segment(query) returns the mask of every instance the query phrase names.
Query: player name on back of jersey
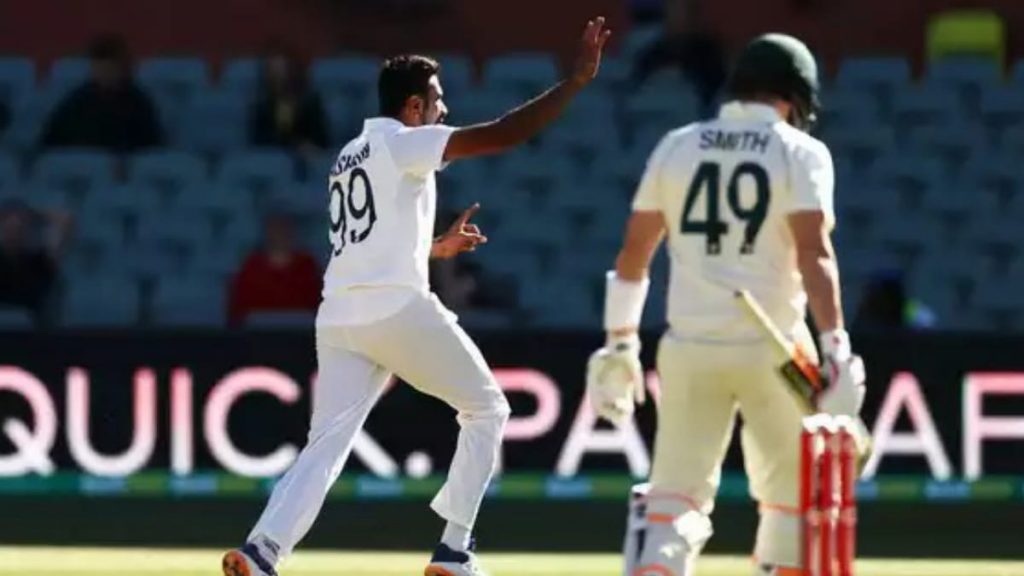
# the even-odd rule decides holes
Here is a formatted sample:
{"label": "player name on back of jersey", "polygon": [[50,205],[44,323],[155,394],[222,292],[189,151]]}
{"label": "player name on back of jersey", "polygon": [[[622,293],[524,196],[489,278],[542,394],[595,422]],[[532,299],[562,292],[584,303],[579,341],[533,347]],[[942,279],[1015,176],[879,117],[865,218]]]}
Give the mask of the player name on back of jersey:
{"label": "player name on back of jersey", "polygon": [[339,174],[355,168],[369,158],[370,154],[370,144],[368,141],[363,148],[358,152],[354,154],[343,154],[339,156],[334,168],[334,173]]}
{"label": "player name on back of jersey", "polygon": [[765,154],[771,139],[771,133],[766,131],[746,130],[731,131],[714,128],[709,128],[701,131],[699,149],[704,150],[716,150],[744,152],[749,151]]}

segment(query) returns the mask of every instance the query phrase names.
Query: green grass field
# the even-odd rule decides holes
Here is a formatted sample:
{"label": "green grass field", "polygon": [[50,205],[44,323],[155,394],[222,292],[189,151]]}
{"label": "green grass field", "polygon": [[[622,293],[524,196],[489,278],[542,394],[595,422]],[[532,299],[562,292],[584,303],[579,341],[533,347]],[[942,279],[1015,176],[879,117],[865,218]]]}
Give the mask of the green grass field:
{"label": "green grass field", "polygon": [[[181,550],[19,547],[0,547],[0,576],[93,576],[127,574],[158,574],[162,576],[197,576],[219,575],[220,550]],[[294,556],[282,569],[282,576],[313,576],[330,574],[344,576],[413,576],[422,573],[426,553],[325,552],[307,551]],[[613,555],[591,554],[493,554],[485,556],[485,565],[496,576],[618,576],[619,559]],[[888,560],[868,560],[858,562],[858,574],[868,576],[1017,576],[1024,574],[1024,562]],[[710,556],[702,559],[698,571],[699,576],[747,576],[751,573],[747,558],[726,556]]]}

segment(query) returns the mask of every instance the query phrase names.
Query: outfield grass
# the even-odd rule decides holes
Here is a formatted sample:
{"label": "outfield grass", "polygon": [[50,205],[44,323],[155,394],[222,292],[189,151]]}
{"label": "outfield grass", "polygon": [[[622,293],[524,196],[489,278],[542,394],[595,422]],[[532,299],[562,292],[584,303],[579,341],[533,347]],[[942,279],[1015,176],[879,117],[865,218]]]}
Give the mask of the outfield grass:
{"label": "outfield grass", "polygon": [[[163,576],[206,576],[219,574],[220,550],[182,550],[17,547],[0,547],[0,576],[93,576],[127,574],[159,574]],[[421,573],[426,557],[425,553],[326,552],[304,551],[288,562],[282,569],[282,576],[316,576],[330,574],[345,576],[413,576]],[[493,554],[485,556],[485,565],[496,576],[618,576],[619,559],[613,555],[590,554]],[[858,574],[865,576],[1019,576],[1024,574],[1024,562],[888,560],[868,560],[858,562]],[[750,566],[747,558],[727,556],[710,556],[702,559],[698,571],[698,576],[750,576]]]}

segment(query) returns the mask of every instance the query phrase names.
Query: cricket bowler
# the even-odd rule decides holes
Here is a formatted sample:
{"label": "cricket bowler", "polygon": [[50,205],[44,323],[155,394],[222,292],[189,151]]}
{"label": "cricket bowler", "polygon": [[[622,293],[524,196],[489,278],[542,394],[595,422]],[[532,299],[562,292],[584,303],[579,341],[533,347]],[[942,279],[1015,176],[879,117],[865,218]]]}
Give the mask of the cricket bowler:
{"label": "cricket bowler", "polygon": [[644,510],[643,522],[630,522],[645,533],[627,537],[626,572],[627,576],[690,576],[702,547],[712,534],[711,515],[722,463],[739,412],[742,417],[742,447],[752,495],[759,504],[760,520],[754,551],[755,576],[799,574],[799,438],[805,410],[776,373],[778,357],[764,330],[737,301],[736,290],[748,290],[786,337],[813,354],[813,339],[804,319],[808,307],[820,331],[821,369],[829,385],[818,398],[816,410],[833,414],[858,415],[864,396],[863,364],[851,351],[842,313],[838,269],[832,244],[834,172],[828,147],[807,133],[819,108],[816,59],[800,40],[779,33],[756,37],[739,55],[727,84],[728,99],[716,118],[669,132],[653,151],[636,194],[621,251],[607,279],[605,315],[606,345],[593,354],[588,365],[588,394],[598,415],[616,423],[630,417],[643,386],[637,330],[649,286],[648,269],[653,253],[667,234],[671,265],[667,330],[660,342],[656,363],[662,384],[650,490],[635,490],[632,513]]}
{"label": "cricket bowler", "polygon": [[448,523],[424,575],[428,576],[484,576],[473,551],[472,531],[482,499],[496,467],[504,427],[511,408],[480,352],[449,312],[431,292],[428,283],[428,258],[453,256],[487,240],[469,221],[473,207],[439,240],[432,239],[435,216],[435,173],[452,161],[501,152],[526,142],[559,117],[572,98],[595,77],[609,33],[600,17],[585,26],[577,60],[568,77],[543,94],[491,122],[458,129],[443,124],[447,112],[438,62],[419,55],[400,56],[384,61],[378,81],[380,117],[365,120],[363,132],[342,148],[329,177],[330,240],[333,250],[325,275],[323,298],[315,323],[319,380],[315,388],[308,442],[291,468],[276,485],[265,510],[241,548],[226,553],[222,563],[224,576],[274,576],[279,561],[290,554],[312,525],[329,490],[343,468],[357,434],[392,374],[455,408],[461,429],[447,480],[430,505]]}

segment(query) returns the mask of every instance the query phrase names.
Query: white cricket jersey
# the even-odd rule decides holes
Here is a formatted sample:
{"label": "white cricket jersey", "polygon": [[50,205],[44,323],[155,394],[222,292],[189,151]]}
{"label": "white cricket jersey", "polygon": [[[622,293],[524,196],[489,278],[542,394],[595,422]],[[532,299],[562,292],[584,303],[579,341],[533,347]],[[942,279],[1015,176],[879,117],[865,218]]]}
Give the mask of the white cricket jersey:
{"label": "white cricket jersey", "polygon": [[408,127],[390,117],[365,120],[363,132],[343,147],[329,177],[331,258],[325,274],[323,300],[317,316],[317,325],[360,325],[380,320],[398,312],[416,294],[429,293],[428,262],[432,244],[436,205],[435,172],[443,167],[443,155],[453,128],[442,125]]}
{"label": "white cricket jersey", "polygon": [[732,297],[734,289],[749,289],[784,333],[792,335],[805,320],[807,299],[797,265],[795,247],[786,216],[797,211],[823,211],[830,226],[834,224],[833,205],[834,174],[831,156],[824,143],[784,122],[773,108],[764,104],[733,102],[723,105],[717,118],[672,131],[664,137],[651,156],[633,203],[634,211],[661,211],[665,217],[671,265],[668,310],[670,328],[679,336],[721,341],[741,341],[757,339],[763,334]]}

